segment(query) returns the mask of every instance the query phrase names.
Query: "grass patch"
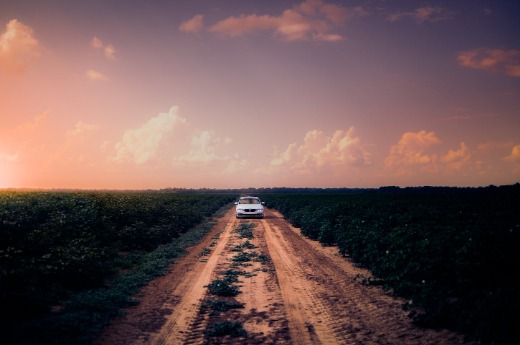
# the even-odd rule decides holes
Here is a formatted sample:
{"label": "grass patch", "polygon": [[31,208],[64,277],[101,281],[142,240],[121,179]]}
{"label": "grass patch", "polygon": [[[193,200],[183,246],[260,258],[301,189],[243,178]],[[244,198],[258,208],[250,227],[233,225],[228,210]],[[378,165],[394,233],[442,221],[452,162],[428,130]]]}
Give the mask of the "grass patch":
{"label": "grass patch", "polygon": [[[46,343],[60,345],[72,344],[85,345],[90,344],[104,327],[114,318],[120,314],[120,309],[137,304],[137,300],[133,297],[143,285],[164,274],[173,261],[186,253],[186,248],[192,246],[202,239],[204,235],[212,229],[213,223],[203,223],[167,244],[161,245],[153,252],[133,252],[123,257],[118,263],[120,267],[132,269],[111,279],[109,287],[103,287],[86,290],[72,295],[61,303],[59,311],[50,313],[41,318],[18,324],[13,330],[13,335],[6,334],[8,344],[13,343],[35,344]],[[22,330],[31,328],[30,332]]]}
{"label": "grass patch", "polygon": [[225,272],[225,277],[224,279],[231,282],[239,282],[238,277],[239,276],[243,276],[247,278],[255,276],[254,274],[246,272],[247,271],[230,269]]}
{"label": "grass patch", "polygon": [[248,262],[255,258],[257,254],[253,253],[241,252],[230,259],[234,262]]}
{"label": "grass patch", "polygon": [[270,259],[269,256],[268,256],[264,254],[261,254],[257,256],[256,257],[254,260],[255,262],[259,262],[263,264],[265,264],[269,263]]}
{"label": "grass patch", "polygon": [[247,335],[247,333],[243,326],[242,322],[225,321],[219,322],[211,325],[204,333],[211,337],[217,337],[229,335],[233,337],[238,337]]}
{"label": "grass patch", "polygon": [[253,249],[258,248],[248,240],[247,240],[243,243],[235,246],[229,251],[236,252],[241,252],[245,250],[246,249]]}
{"label": "grass patch", "polygon": [[238,295],[239,291],[238,287],[237,287],[233,285],[228,281],[224,279],[218,279],[213,281],[207,286],[210,293],[218,296],[231,297]]}
{"label": "grass patch", "polygon": [[202,256],[206,256],[210,254],[211,254],[211,249],[207,248],[204,248],[200,255]]}
{"label": "grass patch", "polygon": [[256,225],[253,223],[243,223],[237,229],[236,228],[234,232],[238,233],[240,238],[254,239],[254,236],[252,232],[253,229]]}
{"label": "grass patch", "polygon": [[206,304],[211,310],[218,313],[219,312],[225,312],[231,309],[237,309],[244,308],[243,304],[237,301],[236,301],[214,300],[216,301],[207,301]]}

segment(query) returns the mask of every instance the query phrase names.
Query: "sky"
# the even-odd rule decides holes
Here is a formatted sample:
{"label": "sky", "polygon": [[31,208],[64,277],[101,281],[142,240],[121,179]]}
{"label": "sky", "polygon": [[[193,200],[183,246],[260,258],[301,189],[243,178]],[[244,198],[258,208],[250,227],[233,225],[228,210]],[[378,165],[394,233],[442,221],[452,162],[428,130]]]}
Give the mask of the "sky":
{"label": "sky", "polygon": [[505,185],[520,182],[520,7],[516,0],[425,1],[345,0],[235,0],[231,1],[103,0],[9,0],[0,2],[0,188],[135,189],[192,188],[330,187],[369,188],[384,186],[472,186]]}

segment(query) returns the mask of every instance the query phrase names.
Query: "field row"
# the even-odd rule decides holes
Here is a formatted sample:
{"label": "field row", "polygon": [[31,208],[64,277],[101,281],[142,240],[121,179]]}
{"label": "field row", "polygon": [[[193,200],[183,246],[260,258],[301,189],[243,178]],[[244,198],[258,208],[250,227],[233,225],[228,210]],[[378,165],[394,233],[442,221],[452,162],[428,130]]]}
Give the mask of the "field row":
{"label": "field row", "polygon": [[444,327],[460,331],[486,343],[520,343],[519,323],[520,305],[519,298],[520,286],[517,276],[520,271],[520,185],[474,189],[439,188],[407,189],[385,189],[347,194],[266,194],[262,196],[269,206],[278,210],[305,235],[326,245],[338,245],[342,253],[373,272],[375,278],[357,277],[367,284],[379,284],[408,300],[406,307],[417,324],[429,327]]}
{"label": "field row", "polygon": [[53,339],[53,343],[80,343],[85,342],[124,307],[134,303],[131,297],[143,285],[154,278],[163,274],[174,258],[182,254],[186,247],[200,240],[211,227],[209,222],[196,226],[220,208],[235,199],[237,195],[227,194],[127,193],[87,192],[77,193],[39,192],[0,192],[0,302],[5,322],[0,327],[0,333],[5,339],[1,343],[34,343],[38,339]]}

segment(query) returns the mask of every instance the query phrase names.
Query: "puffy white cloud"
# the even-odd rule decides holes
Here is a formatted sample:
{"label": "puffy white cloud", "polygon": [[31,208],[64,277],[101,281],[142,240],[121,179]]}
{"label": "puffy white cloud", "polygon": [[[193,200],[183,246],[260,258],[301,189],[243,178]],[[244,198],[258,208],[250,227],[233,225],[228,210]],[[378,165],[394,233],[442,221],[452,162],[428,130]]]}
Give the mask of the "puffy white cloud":
{"label": "puffy white cloud", "polygon": [[90,80],[93,81],[108,81],[108,78],[103,74],[102,73],[92,69],[90,69],[85,72],[85,77]]}
{"label": "puffy white cloud", "polygon": [[93,37],[90,41],[90,47],[97,50],[102,51],[102,52],[107,59],[113,60],[116,58],[115,53],[116,55],[116,50],[112,44],[105,44],[102,40],[97,37]]}
{"label": "puffy white cloud", "polygon": [[459,52],[457,55],[457,59],[460,65],[464,67],[492,71],[497,71],[509,76],[520,77],[520,50],[507,50],[495,49],[482,48]]}
{"label": "puffy white cloud", "polygon": [[458,148],[448,150],[448,152],[443,152],[440,145],[441,141],[434,132],[422,130],[418,132],[408,132],[404,133],[398,143],[392,146],[389,154],[385,160],[385,173],[397,176],[405,176],[417,179],[427,176],[431,177],[434,176],[440,180],[448,176],[456,176],[460,177],[472,174],[479,171],[478,160],[474,156],[474,152],[463,142],[460,143]]}
{"label": "puffy white cloud", "polygon": [[398,143],[391,148],[391,156],[404,158],[406,162],[417,163],[427,163],[433,160],[432,158],[424,154],[424,151],[431,146],[441,142],[434,132],[427,132],[423,130],[417,133],[409,132],[404,133]]}
{"label": "puffy white cloud", "polygon": [[[237,17],[230,17],[220,21],[206,29],[211,32],[231,36],[239,36],[260,31],[270,31],[275,35],[289,41],[303,40],[336,41],[342,40],[343,36],[337,33],[331,33],[331,30],[342,25],[348,20],[355,17],[366,15],[368,13],[361,7],[347,8],[339,5],[331,4],[325,2],[321,0],[307,0],[283,11],[281,15],[276,16],[252,14],[244,14]],[[202,15],[198,15],[180,25],[180,30],[187,32],[198,32],[204,29],[203,19]]]}
{"label": "puffy white cloud", "polygon": [[513,147],[511,151],[511,154],[506,157],[504,158],[509,161],[516,162],[520,163],[520,145],[517,145]]}
{"label": "puffy white cloud", "polygon": [[255,31],[276,29],[278,23],[278,19],[267,15],[259,15],[253,14],[251,15],[242,15],[238,17],[230,17],[219,22],[208,29],[212,32],[233,36],[240,36]]}
{"label": "puffy white cloud", "polygon": [[390,150],[390,153],[385,160],[385,165],[387,168],[396,170],[400,174],[407,174],[413,171],[413,168],[427,167],[428,168],[432,167],[432,164],[438,160],[438,155],[427,152],[430,147],[441,143],[440,139],[436,136],[434,132],[428,132],[423,130],[418,132],[408,132],[404,133],[398,143],[392,146]]}
{"label": "puffy white cloud", "polygon": [[330,137],[318,130],[314,130],[307,132],[304,138],[303,144],[299,145],[295,143],[290,144],[284,151],[277,153],[270,163],[270,171],[273,173],[278,173],[282,171],[289,171],[292,173],[309,174],[313,174],[317,172],[324,172],[337,175],[355,166],[362,166],[371,164],[370,155],[362,146],[359,138],[354,136],[354,129],[352,126],[348,131],[336,130]]}
{"label": "puffy white cloud", "polygon": [[116,153],[114,160],[119,161],[131,161],[140,164],[144,164],[155,157],[164,138],[170,132],[177,126],[185,123],[187,121],[178,115],[178,107],[173,106],[168,113],[161,113],[154,117],[148,120],[145,124],[138,128],[128,130],[123,136],[120,142],[115,145]]}
{"label": "puffy white cloud", "polygon": [[[234,173],[243,169],[249,165],[248,161],[231,152],[233,139],[228,137],[220,137],[212,130],[198,130],[193,128],[186,119],[178,115],[178,106],[173,106],[168,113],[162,113],[150,119],[139,128],[127,130],[120,141],[115,146],[115,154],[110,160],[117,162],[129,162],[141,165],[149,163],[160,164],[165,169],[173,168],[177,172],[191,176],[201,176],[205,170],[211,176]],[[75,129],[79,131],[96,129],[78,124]]]}
{"label": "puffy white cloud", "polygon": [[223,156],[218,156],[216,153],[217,148],[222,145],[222,138],[215,137],[215,133],[211,131],[205,130],[200,133],[192,138],[192,148],[187,154],[180,157],[176,158],[177,161],[190,162],[209,162],[215,160],[223,160],[228,158]]}
{"label": "puffy white cloud", "polygon": [[234,156],[226,162],[226,165],[222,171],[222,174],[231,174],[243,171],[249,167],[250,166],[250,162],[249,161],[245,159],[241,159],[237,156]]}
{"label": "puffy white cloud", "polygon": [[97,37],[93,37],[90,42],[90,46],[95,49],[102,49],[103,45],[103,42]]}
{"label": "puffy white cloud", "polygon": [[511,154],[505,157],[505,161],[512,162],[514,165],[514,173],[518,176],[520,176],[520,145],[515,145],[511,150]]}
{"label": "puffy white cloud", "polygon": [[114,45],[108,44],[110,45],[106,45],[103,50],[105,57],[112,60],[115,59],[116,50],[115,49],[113,46]]}
{"label": "puffy white cloud", "polygon": [[471,162],[472,155],[466,144],[462,142],[457,150],[449,150],[448,153],[441,157],[442,162],[448,165],[449,168],[456,170],[462,170],[463,168],[468,166]]}
{"label": "puffy white cloud", "polygon": [[173,158],[173,164],[177,166],[182,165],[199,166],[199,165],[207,167],[211,166],[212,173],[227,174],[234,173],[243,169],[250,163],[247,160],[241,159],[236,155],[228,155],[220,153],[223,148],[231,144],[234,140],[228,137],[225,138],[217,137],[215,132],[207,130],[203,130],[192,137],[191,145],[191,149],[185,154],[180,155]]}
{"label": "puffy white cloud", "polygon": [[0,71],[3,71],[9,74],[19,75],[25,72],[32,61],[40,56],[40,47],[39,42],[33,37],[33,29],[16,19],[12,19],[7,23],[5,32],[0,35]]}
{"label": "puffy white cloud", "polygon": [[179,27],[180,30],[184,32],[189,32],[193,33],[202,31],[204,28],[204,16],[199,14],[200,15],[196,15],[192,18],[182,23]]}
{"label": "puffy white cloud", "polygon": [[428,22],[432,22],[449,19],[454,15],[452,13],[440,7],[425,6],[416,9],[412,11],[404,12],[400,12],[394,13],[388,16],[387,19],[392,22],[395,22],[405,18],[409,18],[413,20],[418,23]]}

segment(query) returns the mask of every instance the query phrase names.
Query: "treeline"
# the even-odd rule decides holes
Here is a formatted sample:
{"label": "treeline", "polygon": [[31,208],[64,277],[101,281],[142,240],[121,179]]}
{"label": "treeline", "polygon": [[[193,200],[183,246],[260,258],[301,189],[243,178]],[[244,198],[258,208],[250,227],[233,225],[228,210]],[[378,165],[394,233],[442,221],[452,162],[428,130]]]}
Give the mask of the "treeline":
{"label": "treeline", "polygon": [[[180,255],[184,246],[190,243],[191,230],[218,209],[234,200],[237,195],[225,194],[196,194],[128,192],[24,192],[5,191],[0,193],[0,303],[3,323],[0,327],[0,337],[2,344],[71,343],[80,343],[91,335],[91,331],[116,315],[121,307],[132,303],[131,295],[136,293],[138,288],[162,272],[176,255]],[[109,289],[115,285],[115,278],[119,279],[118,291]],[[119,275],[123,271],[131,274]]]}
{"label": "treeline", "polygon": [[520,271],[520,185],[511,186],[476,188],[384,188],[363,193],[339,194],[265,194],[261,197],[269,206],[278,210],[305,235],[326,245],[338,245],[341,252],[359,264],[370,269],[376,278],[365,282],[382,285],[408,300],[405,306],[418,324],[428,327],[442,327],[460,331],[485,344],[520,344],[520,284],[518,278]]}
{"label": "treeline", "polygon": [[520,182],[513,185],[499,186],[491,185],[484,187],[454,187],[424,186],[412,187],[384,186],[377,188],[346,188],[348,187],[334,188],[292,187],[248,188],[232,189],[222,189],[202,188],[198,189],[180,188],[168,188],[157,190],[152,190],[142,191],[145,193],[171,193],[194,194],[209,194],[213,193],[222,194],[245,194],[249,195],[270,194],[364,194],[368,193],[373,194],[387,193],[396,194],[424,194],[433,193],[437,194],[442,193],[447,194],[458,193],[462,191],[469,192],[473,191],[494,190],[499,189],[503,191],[505,190],[520,189]]}

